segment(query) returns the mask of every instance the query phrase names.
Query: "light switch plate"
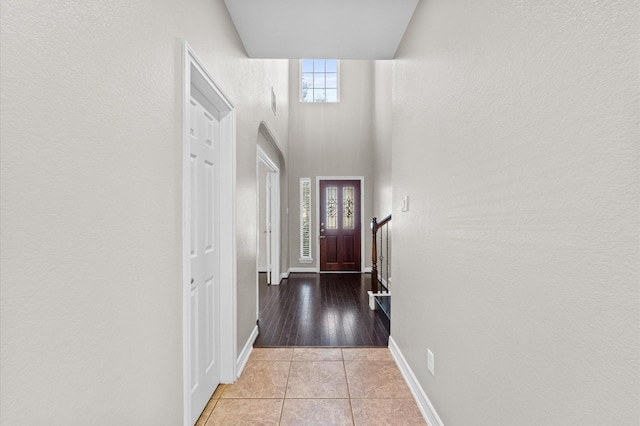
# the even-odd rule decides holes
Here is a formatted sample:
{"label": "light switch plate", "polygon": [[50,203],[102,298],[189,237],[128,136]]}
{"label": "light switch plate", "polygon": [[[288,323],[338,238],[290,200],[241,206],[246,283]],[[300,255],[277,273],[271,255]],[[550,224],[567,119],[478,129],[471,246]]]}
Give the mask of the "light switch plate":
{"label": "light switch plate", "polygon": [[409,210],[409,196],[405,195],[406,196],[403,196],[401,204],[401,211],[404,212],[408,212]]}
{"label": "light switch plate", "polygon": [[432,376],[435,376],[435,366],[434,355],[431,350],[428,349],[427,358],[427,365],[428,369]]}

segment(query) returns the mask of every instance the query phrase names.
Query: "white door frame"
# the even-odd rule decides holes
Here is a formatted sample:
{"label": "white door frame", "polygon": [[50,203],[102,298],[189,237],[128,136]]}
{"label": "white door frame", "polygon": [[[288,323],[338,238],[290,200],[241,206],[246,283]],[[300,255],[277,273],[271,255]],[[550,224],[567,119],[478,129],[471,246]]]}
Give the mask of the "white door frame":
{"label": "white door frame", "polygon": [[[268,180],[271,184],[271,190],[270,192],[271,198],[268,202],[270,209],[271,233],[267,235],[267,241],[270,242],[268,249],[270,265],[268,263],[267,268],[271,270],[271,284],[278,285],[280,282],[280,220],[280,171],[276,164],[258,144],[257,146],[257,155],[256,170],[259,170],[259,165],[262,164],[270,170]],[[260,239],[259,233],[257,236],[257,243],[259,244]],[[257,175],[257,185],[259,185],[259,178]],[[260,223],[260,218],[257,218],[257,223]],[[257,233],[261,232],[258,228]],[[258,187],[258,191],[262,190]],[[261,212],[256,213],[261,215]]]}
{"label": "white door frame", "polygon": [[[317,222],[319,225],[320,213],[320,181],[329,180],[360,180],[360,204],[361,226],[361,272],[366,272],[365,249],[365,230],[364,211],[365,201],[364,180],[364,176],[316,176],[316,198],[315,202],[316,206],[316,216]],[[316,237],[316,272],[320,274],[320,248],[319,229],[315,229]]]}
{"label": "white door frame", "polygon": [[221,134],[220,157],[220,245],[230,249],[220,250],[220,280],[220,322],[226,326],[220,328],[220,379],[222,383],[233,383],[236,378],[236,349],[237,345],[236,296],[237,287],[236,230],[235,162],[236,154],[235,115],[234,105],[218,86],[186,41],[183,44],[183,142],[182,156],[183,182],[182,195],[183,235],[182,256],[183,272],[182,276],[183,330],[183,417],[185,426],[192,426],[196,419],[190,419],[190,364],[191,354],[190,335],[190,284],[191,274],[190,249],[191,221],[189,196],[191,192],[189,171],[190,157],[189,140],[190,142],[189,107],[192,86],[198,89],[205,97],[220,113],[220,130]]}

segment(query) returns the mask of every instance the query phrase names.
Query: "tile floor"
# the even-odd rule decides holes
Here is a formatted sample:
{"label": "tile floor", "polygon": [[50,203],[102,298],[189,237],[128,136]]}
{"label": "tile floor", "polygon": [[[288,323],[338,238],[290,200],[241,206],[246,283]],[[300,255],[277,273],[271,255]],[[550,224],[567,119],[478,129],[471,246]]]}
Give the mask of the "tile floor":
{"label": "tile floor", "polygon": [[372,425],[427,425],[424,420],[388,348],[297,348],[254,348],[241,377],[233,385],[220,385],[205,408],[195,426],[232,425]]}

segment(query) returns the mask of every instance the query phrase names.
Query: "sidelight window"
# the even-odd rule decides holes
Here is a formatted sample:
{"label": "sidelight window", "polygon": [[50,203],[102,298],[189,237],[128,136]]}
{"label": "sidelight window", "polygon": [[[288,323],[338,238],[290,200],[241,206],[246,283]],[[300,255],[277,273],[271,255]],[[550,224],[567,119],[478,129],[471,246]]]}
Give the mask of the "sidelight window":
{"label": "sidelight window", "polygon": [[312,262],[310,237],[311,233],[311,178],[300,178],[300,260],[301,263],[308,263]]}

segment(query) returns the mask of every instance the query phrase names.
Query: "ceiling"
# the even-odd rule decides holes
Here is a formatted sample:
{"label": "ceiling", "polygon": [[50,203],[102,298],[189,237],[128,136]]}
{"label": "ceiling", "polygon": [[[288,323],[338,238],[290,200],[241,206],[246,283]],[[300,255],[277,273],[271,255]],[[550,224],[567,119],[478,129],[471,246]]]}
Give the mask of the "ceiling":
{"label": "ceiling", "polygon": [[408,25],[419,0],[224,0],[249,57],[254,58],[289,59],[311,58],[358,59],[392,59]]}

